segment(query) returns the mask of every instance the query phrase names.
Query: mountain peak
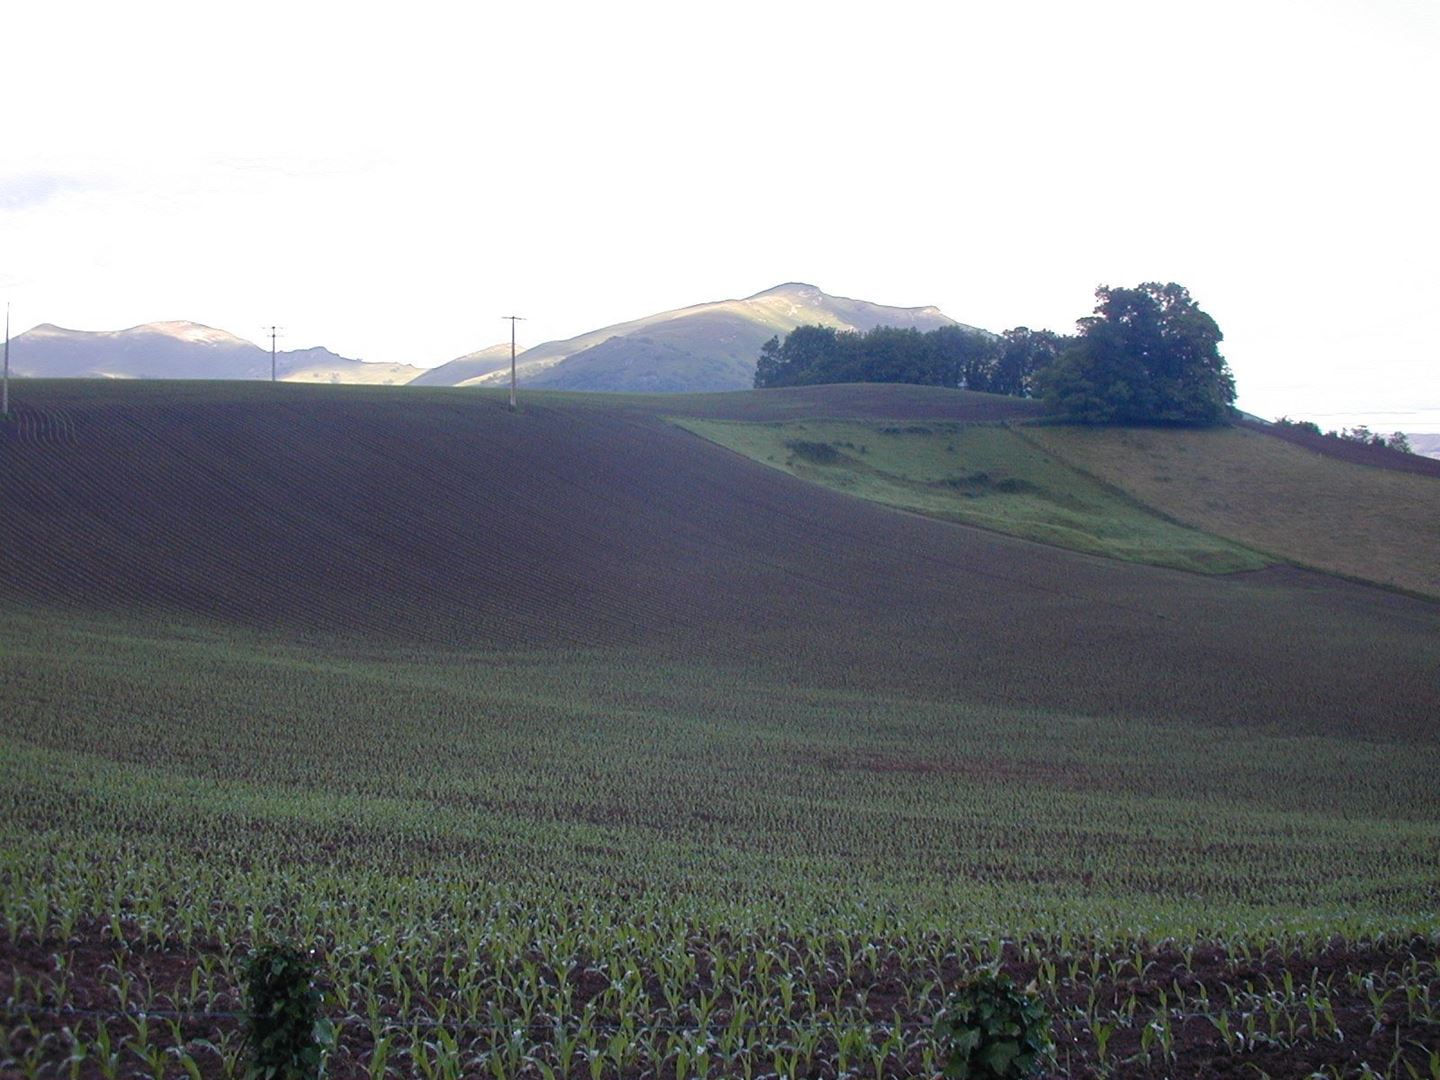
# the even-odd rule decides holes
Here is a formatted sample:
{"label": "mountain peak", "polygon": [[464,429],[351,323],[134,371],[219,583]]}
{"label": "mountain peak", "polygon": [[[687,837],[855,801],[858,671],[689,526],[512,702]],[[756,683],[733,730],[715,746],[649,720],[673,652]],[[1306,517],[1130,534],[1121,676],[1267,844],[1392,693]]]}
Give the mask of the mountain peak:
{"label": "mountain peak", "polygon": [[214,345],[253,345],[253,343],[223,330],[184,320],[171,320],[148,323],[131,328],[123,333],[155,333],[193,344]]}
{"label": "mountain peak", "polygon": [[[867,331],[879,326],[913,327],[922,331],[957,323],[933,307],[902,308],[831,295],[808,283],[790,280],[742,299],[710,301],[601,328],[563,341],[544,342],[518,357],[519,380],[526,385],[560,389],[647,392],[696,392],[746,389],[753,385],[756,359],[766,340],[804,325],[819,324],[845,331]],[[427,373],[421,385],[479,385],[502,382],[509,375],[507,362],[489,365],[455,362]]]}
{"label": "mountain peak", "polygon": [[824,296],[823,290],[812,284],[795,281],[782,283],[754,294],[746,299],[756,299],[772,296],[786,296],[800,294],[815,296]]}

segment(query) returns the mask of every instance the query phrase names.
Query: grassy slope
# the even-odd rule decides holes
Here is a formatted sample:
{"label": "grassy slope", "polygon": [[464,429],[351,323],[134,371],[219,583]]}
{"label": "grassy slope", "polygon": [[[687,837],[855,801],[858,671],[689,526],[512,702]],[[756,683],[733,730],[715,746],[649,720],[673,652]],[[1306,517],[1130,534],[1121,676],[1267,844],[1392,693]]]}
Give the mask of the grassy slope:
{"label": "grassy slope", "polygon": [[954,424],[815,421],[761,424],[686,419],[678,421],[685,429],[800,478],[877,502],[1084,552],[1186,570],[1221,573],[1262,568],[1271,561],[1240,546],[1164,520],[1056,460],[1005,427]]}
{"label": "grassy slope", "polygon": [[1440,484],[1435,478],[1351,464],[1251,430],[1235,428],[1203,431],[1175,431],[1038,427],[1025,430],[1041,447],[1177,520],[1300,564],[1433,596],[1440,596]]}

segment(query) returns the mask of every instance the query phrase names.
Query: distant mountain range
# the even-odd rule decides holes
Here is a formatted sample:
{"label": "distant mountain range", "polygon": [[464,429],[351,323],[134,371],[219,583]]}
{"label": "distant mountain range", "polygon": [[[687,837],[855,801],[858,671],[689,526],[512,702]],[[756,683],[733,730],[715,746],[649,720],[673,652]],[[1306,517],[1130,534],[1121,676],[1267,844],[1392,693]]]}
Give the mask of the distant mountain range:
{"label": "distant mountain range", "polygon": [[1407,436],[1411,447],[1414,452],[1428,457],[1440,459],[1440,434],[1411,434]]}
{"label": "distant mountain range", "polygon": [[[78,331],[43,323],[11,340],[11,369],[16,375],[38,377],[193,379],[269,379],[271,372],[270,351],[225,331],[186,321],[167,321],[140,325],[120,331]],[[367,362],[343,357],[323,348],[276,352],[276,370],[283,381],[404,385],[423,372],[421,368],[400,364]]]}
{"label": "distant mountain range", "polygon": [[[957,323],[934,307],[895,307],[828,295],[812,285],[790,282],[743,299],[717,301],[659,313],[524,350],[517,359],[518,380],[527,386],[574,390],[688,392],[749,389],[762,343],[802,325],[819,324],[846,330],[868,330],[881,325],[927,330]],[[150,323],[115,332],[76,331],[44,323],[12,340],[12,370],[20,376],[191,379],[264,379],[270,376],[270,357],[267,349],[226,332],[187,321]],[[277,368],[283,381],[465,386],[501,383],[509,379],[510,342],[483,348],[429,370],[402,364],[371,363],[343,357],[322,348],[277,353]]]}
{"label": "distant mountain range", "polygon": [[[566,340],[548,342],[528,349],[517,358],[517,378],[524,385],[556,389],[627,392],[697,392],[751,388],[761,344],[776,334],[783,335],[801,325],[820,324],[846,330],[868,330],[881,325],[927,330],[957,323],[934,307],[896,307],[829,295],[810,284],[787,283],[743,299],[712,302],[668,311],[598,329]],[[508,380],[508,350],[501,361],[487,370],[475,359],[494,351],[485,350],[430,371],[416,385],[481,385]]]}

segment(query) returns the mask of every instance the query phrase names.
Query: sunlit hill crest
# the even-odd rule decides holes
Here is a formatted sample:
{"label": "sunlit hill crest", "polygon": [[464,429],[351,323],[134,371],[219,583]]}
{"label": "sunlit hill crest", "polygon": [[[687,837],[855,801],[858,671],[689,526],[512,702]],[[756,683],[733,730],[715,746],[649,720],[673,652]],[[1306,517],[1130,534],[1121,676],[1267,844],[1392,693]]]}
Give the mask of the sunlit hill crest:
{"label": "sunlit hill crest", "polygon": [[[881,325],[927,330],[956,323],[934,306],[900,307],[829,295],[813,285],[791,282],[742,298],[703,303],[608,326],[566,340],[543,343],[525,351],[517,359],[517,374],[521,384],[558,389],[608,391],[700,392],[743,389],[751,387],[760,346],[773,335],[783,335],[801,325],[820,324],[846,330],[868,330]],[[488,371],[478,371],[468,357],[428,372],[420,381],[430,385],[481,385],[508,379],[508,350],[503,360]]]}

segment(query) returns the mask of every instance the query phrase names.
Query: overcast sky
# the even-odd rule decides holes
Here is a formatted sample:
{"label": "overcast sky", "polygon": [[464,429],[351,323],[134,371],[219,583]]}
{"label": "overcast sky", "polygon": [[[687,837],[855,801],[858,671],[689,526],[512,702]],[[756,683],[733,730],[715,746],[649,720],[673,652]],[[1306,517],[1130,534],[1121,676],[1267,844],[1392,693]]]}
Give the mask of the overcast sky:
{"label": "overcast sky", "polygon": [[936,304],[955,319],[997,330],[1021,324],[1067,330],[1093,307],[1095,286],[1177,280],[1216,318],[1247,410],[1440,433],[1440,363],[1433,326],[1439,292],[1440,7],[1431,0],[919,3],[479,3],[76,3],[48,0],[7,11],[0,169],[0,296],[12,301],[17,331],[44,321],[81,329],[114,329],[160,319],[193,319],[256,340],[267,322],[285,325],[284,347],[326,346],[348,356],[429,366],[507,337],[502,314],[525,314],[521,340],[532,344],[677,306],[753,293],[790,279],[889,305]]}

